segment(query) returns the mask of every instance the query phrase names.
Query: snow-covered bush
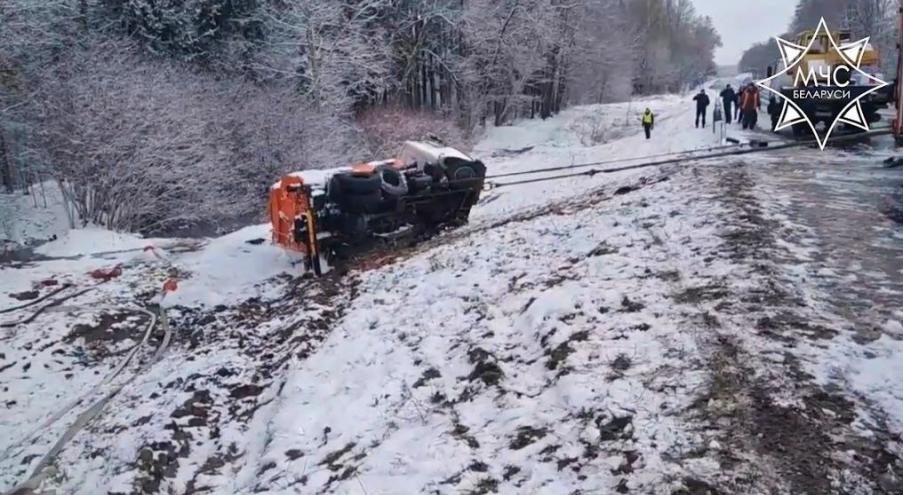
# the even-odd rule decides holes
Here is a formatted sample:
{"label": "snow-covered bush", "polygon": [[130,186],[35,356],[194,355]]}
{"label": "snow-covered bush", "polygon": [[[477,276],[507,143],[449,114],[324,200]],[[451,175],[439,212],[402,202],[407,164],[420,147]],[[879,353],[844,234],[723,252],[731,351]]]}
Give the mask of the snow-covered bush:
{"label": "snow-covered bush", "polygon": [[338,158],[335,150],[342,150],[349,160],[356,153],[353,134],[340,119],[316,110],[292,89],[273,85],[262,86],[225,79],[220,82],[176,63],[148,60],[115,43],[105,49],[73,53],[68,63],[45,75],[37,97],[37,108],[41,117],[38,134],[67,196],[82,220],[116,229],[156,233],[201,226],[207,229],[229,226],[233,221],[261,215],[267,186],[282,173],[291,169],[328,165]]}
{"label": "snow-covered bush", "polygon": [[561,2],[557,0],[435,0],[428,2],[402,0],[7,0],[0,2],[0,143],[16,151],[16,160],[0,162],[0,180],[9,188],[23,176],[26,183],[56,178],[81,221],[148,233],[225,228],[262,214],[266,186],[286,170],[348,163],[394,152],[400,141],[432,134],[466,149],[465,137],[484,124],[502,125],[521,117],[549,117],[568,103],[620,99],[632,91],[660,91],[706,72],[718,39],[708,22],[694,13],[689,3],[672,0]]}

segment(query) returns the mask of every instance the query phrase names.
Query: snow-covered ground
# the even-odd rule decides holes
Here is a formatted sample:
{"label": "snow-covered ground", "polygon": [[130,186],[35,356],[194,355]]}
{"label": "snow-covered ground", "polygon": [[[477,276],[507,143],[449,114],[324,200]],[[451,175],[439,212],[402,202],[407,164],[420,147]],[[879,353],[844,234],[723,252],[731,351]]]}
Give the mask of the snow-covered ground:
{"label": "snow-covered ground", "polygon": [[[0,311],[73,284],[48,300],[74,295],[30,318],[43,304],[0,314],[0,383],[5,410],[0,417],[0,489],[12,488],[46,466],[40,488],[67,493],[308,493],[313,494],[508,493],[512,494],[901,493],[902,367],[903,228],[879,216],[869,200],[875,179],[861,174],[882,152],[858,149],[830,154],[798,150],[505,187],[484,194],[468,225],[396,256],[316,280],[304,278],[292,257],[256,239],[268,238],[267,226],[252,227],[204,243],[142,238],[81,230],[39,248],[48,260],[0,265]],[[551,119],[492,129],[474,151],[495,174],[582,162],[629,164],[634,157],[720,146],[711,129],[694,129],[690,96],[665,96],[624,104],[574,107]],[[165,280],[179,279],[178,289],[161,300],[174,337],[168,346],[159,324],[148,334]],[[53,445],[96,399],[119,390],[87,424],[57,449]],[[648,105],[658,116],[652,140],[641,135],[640,114]],[[99,285],[87,272],[122,264],[122,276]],[[497,184],[538,176],[499,177]]]}

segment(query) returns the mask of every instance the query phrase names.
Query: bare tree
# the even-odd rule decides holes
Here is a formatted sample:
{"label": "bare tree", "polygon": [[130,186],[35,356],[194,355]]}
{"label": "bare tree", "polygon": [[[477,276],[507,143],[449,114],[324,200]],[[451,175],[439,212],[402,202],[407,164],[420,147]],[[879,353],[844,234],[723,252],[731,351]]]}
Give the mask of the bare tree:
{"label": "bare tree", "polygon": [[898,2],[891,0],[849,0],[844,21],[855,38],[862,38],[869,37],[871,42],[878,48],[882,67],[889,72],[896,71],[898,60],[896,46],[899,36],[898,29]]}

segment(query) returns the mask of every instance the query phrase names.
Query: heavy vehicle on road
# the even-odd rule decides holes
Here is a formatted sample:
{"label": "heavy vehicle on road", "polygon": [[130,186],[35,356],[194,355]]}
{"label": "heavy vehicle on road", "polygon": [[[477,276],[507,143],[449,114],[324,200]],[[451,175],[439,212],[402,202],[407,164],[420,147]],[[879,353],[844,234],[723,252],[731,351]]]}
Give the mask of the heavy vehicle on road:
{"label": "heavy vehicle on road", "polygon": [[[880,84],[862,73],[871,75],[880,80],[885,79],[879,68],[879,53],[871,43],[865,43],[860,50],[859,72],[852,68],[849,59],[839,52],[831,42],[831,37],[838,46],[845,47],[852,43],[850,30],[843,29],[827,33],[823,31],[805,31],[799,34],[795,41],[799,47],[811,47],[803,53],[794,71],[780,75],[771,81],[771,88],[797,103],[809,115],[814,116],[813,124],[823,123],[829,127],[849,102],[849,98],[837,95],[857,95],[873,89]],[[878,112],[894,99],[892,86],[886,86],[865,96],[861,101],[863,115],[868,124],[882,119]],[[806,124],[797,124],[793,126],[794,134],[800,134],[806,130]],[[771,77],[774,69],[770,67],[767,76]]]}
{"label": "heavy vehicle on road", "polygon": [[397,158],[360,164],[331,170],[313,170],[289,173],[271,187],[268,206],[274,243],[288,250],[303,253],[307,267],[319,276],[322,272],[321,257],[328,259],[341,258],[380,244],[392,246],[425,238],[447,227],[459,226],[467,222],[471,209],[479,199],[486,173],[484,164],[462,152],[436,141],[409,141],[404,144]]}

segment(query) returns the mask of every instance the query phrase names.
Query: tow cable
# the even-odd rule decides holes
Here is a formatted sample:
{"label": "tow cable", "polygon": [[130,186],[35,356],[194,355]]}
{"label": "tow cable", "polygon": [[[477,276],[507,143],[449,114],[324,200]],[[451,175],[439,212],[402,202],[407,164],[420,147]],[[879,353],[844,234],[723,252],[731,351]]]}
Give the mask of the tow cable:
{"label": "tow cable", "polygon": [[[140,349],[146,346],[152,333],[158,326],[163,332],[161,342],[148,361],[142,363],[135,373],[106,391],[77,416],[38,463],[27,480],[7,491],[3,495],[16,495],[28,490],[34,490],[48,477],[57,472],[52,464],[67,443],[89,423],[101,413],[108,402],[114,398],[122,389],[160,360],[163,354],[167,350],[172,338],[172,332],[162,303],[167,294],[176,291],[178,287],[176,279],[168,279],[163,285],[160,296],[160,302],[153,311],[143,308],[125,308],[145,313],[150,318],[142,338],[99,384],[110,385],[134,359]],[[97,396],[96,390],[77,398],[52,415],[40,426],[28,434],[18,443],[10,446],[4,451],[3,460],[8,459],[12,451],[21,447],[23,443],[33,440],[38,432],[46,429],[93,395]],[[57,306],[67,300],[85,293],[106,282],[106,280],[74,294],[57,299],[41,307],[27,319],[6,325],[13,326],[31,321],[49,307]],[[105,306],[92,306],[93,309],[108,308]],[[23,308],[8,308],[11,310]],[[63,289],[59,289],[49,296]]]}
{"label": "tow cable", "polygon": [[732,149],[748,145],[749,143],[742,143],[738,143],[711,147],[677,151],[657,154],[615,159],[610,159],[602,161],[582,163],[555,167],[490,175],[485,178],[492,179],[514,176],[550,172],[610,164],[614,163],[631,162],[639,160],[646,160],[668,156],[686,155],[691,154],[708,152],[727,149]]}
{"label": "tow cable", "polygon": [[[755,141],[738,145],[728,145],[698,150],[651,155],[644,157],[577,164],[567,166],[535,169],[496,175],[487,178],[494,178],[533,174],[564,170],[597,166],[601,164],[613,163],[666,156],[705,153],[698,156],[683,156],[616,167],[599,169],[595,168],[582,172],[509,182],[498,183],[491,181],[486,181],[482,190],[487,191],[508,187],[548,181],[553,181],[584,176],[592,177],[598,174],[608,174],[625,171],[680,163],[690,161],[700,161],[731,156],[737,156],[818,145],[817,139],[802,141],[797,141],[771,145],[767,142]],[[827,143],[840,143],[859,140],[878,136],[889,135],[893,132],[890,128],[881,128],[872,131],[844,136],[833,137],[829,139]],[[749,145],[749,149],[741,149]]]}

